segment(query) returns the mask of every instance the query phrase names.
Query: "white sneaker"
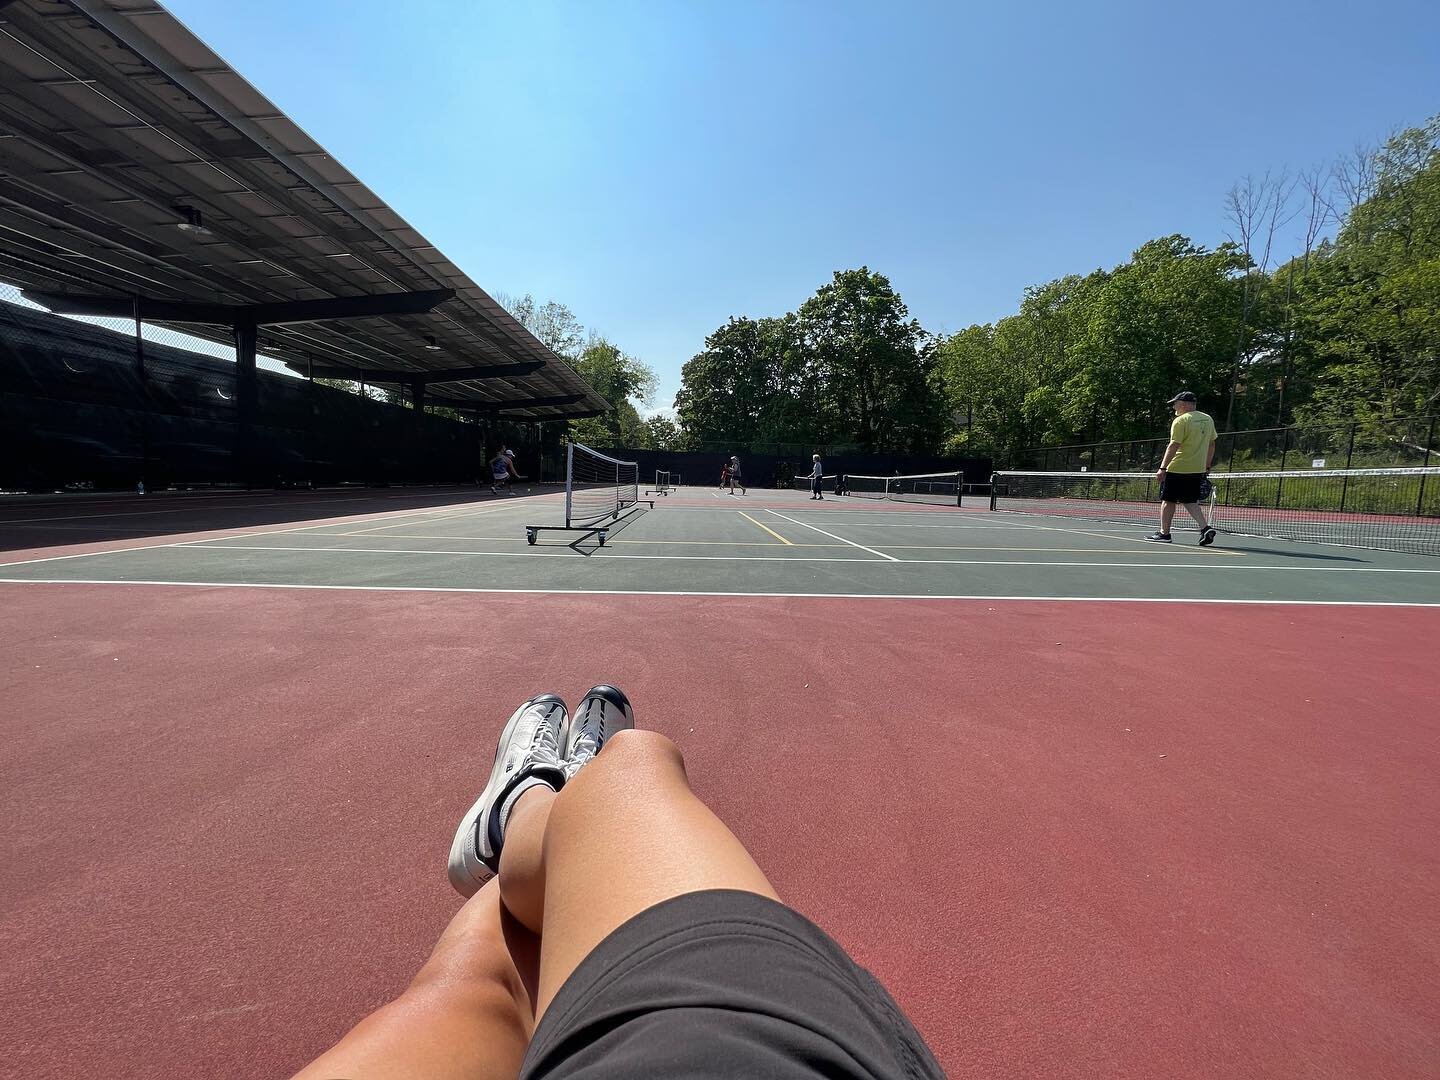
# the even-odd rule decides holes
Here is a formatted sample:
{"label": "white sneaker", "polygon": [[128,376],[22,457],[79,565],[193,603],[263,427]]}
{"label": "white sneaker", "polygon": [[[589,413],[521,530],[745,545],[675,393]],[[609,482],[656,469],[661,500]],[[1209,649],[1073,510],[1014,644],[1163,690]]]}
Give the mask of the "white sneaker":
{"label": "white sneaker", "polygon": [[607,739],[617,731],[634,728],[633,711],[626,695],[616,687],[602,684],[594,687],[582,698],[570,723],[565,741],[564,766],[566,778],[570,779],[599,752]]}
{"label": "white sneaker", "polygon": [[454,836],[447,869],[450,882],[464,897],[472,896],[492,874],[498,873],[504,837],[503,812],[508,814],[507,799],[517,788],[543,784],[558,792],[567,778],[559,749],[566,740],[567,709],[562,699],[553,694],[542,694],[522,704],[510,717],[499,738],[492,772],[484,790],[462,819]]}

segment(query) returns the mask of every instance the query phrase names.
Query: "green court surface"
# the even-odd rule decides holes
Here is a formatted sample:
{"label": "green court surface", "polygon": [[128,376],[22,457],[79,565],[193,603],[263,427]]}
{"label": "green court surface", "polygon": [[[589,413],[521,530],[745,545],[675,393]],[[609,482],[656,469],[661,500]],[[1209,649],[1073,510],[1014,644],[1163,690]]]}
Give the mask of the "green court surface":
{"label": "green court surface", "polygon": [[558,524],[563,514],[559,493],[508,498],[465,492],[416,510],[357,511],[316,497],[309,524],[282,523],[235,529],[193,518],[151,525],[144,517],[177,511],[131,503],[122,515],[143,519],[105,540],[70,547],[24,550],[25,529],[55,528],[56,516],[29,519],[12,511],[0,525],[16,552],[0,570],[5,581],[118,582],[301,587],[620,593],[961,597],[1417,604],[1440,605],[1440,561],[1431,557],[1226,535],[1211,549],[1197,546],[1195,533],[1177,529],[1173,546],[1146,543],[1146,528],[992,512],[982,506],[957,508],[832,498],[818,504],[799,491],[754,491],[746,497],[687,487],[638,508],[611,529],[604,547],[591,537],[544,531],[534,547],[525,542],[526,524]]}

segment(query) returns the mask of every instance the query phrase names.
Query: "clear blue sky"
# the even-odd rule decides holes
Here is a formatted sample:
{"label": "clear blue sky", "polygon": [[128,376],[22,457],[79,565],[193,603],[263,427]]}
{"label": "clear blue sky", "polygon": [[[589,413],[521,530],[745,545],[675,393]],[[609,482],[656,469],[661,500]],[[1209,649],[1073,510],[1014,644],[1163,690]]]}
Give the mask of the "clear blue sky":
{"label": "clear blue sky", "polygon": [[765,316],[793,310],[837,269],[865,264],[887,275],[926,328],[954,330],[1013,312],[1026,285],[1119,262],[1144,240],[1178,231],[1210,246],[1224,240],[1223,194],[1243,175],[1311,164],[1440,111],[1440,4],[1386,0],[1365,4],[1320,2],[880,3],[717,0],[527,2],[474,0],[164,0],[171,10],[488,290],[557,300],[661,375],[656,407],[671,405],[681,365],[729,315]]}

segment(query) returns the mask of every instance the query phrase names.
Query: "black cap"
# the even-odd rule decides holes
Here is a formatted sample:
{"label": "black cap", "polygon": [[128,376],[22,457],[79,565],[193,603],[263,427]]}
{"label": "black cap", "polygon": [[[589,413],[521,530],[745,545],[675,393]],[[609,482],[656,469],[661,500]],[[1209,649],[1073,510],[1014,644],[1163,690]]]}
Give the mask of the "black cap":
{"label": "black cap", "polygon": [[1193,403],[1197,402],[1197,398],[1195,394],[1189,391],[1181,391],[1166,403],[1173,404],[1177,402],[1186,402]]}

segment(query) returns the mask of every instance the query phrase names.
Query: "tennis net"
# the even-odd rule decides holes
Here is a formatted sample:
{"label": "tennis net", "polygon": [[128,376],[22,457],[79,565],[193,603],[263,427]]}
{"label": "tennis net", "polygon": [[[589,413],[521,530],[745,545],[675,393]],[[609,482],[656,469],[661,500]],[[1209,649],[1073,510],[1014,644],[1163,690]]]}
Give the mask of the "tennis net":
{"label": "tennis net", "polygon": [[[812,487],[813,477],[809,475],[797,475],[793,477],[792,488],[808,490]],[[834,491],[838,474],[826,474],[821,477],[822,491]]]}
{"label": "tennis net", "polygon": [[845,494],[856,497],[906,502],[961,506],[963,477],[957,472],[884,477],[847,474],[843,477],[842,488]]}
{"label": "tennis net", "polygon": [[568,445],[565,511],[567,528],[589,526],[617,515],[638,502],[638,463],[622,461],[600,453],[578,443]]}
{"label": "tennis net", "polygon": [[[1211,524],[1225,533],[1440,556],[1440,467],[1421,468],[1267,471],[1210,474],[1211,492],[1201,503]],[[1154,473],[1001,472],[992,476],[990,509],[1153,526],[1158,522],[1159,484]],[[1183,508],[1176,512],[1175,527],[1185,529],[1197,528]]]}
{"label": "tennis net", "polygon": [[668,470],[656,470],[654,484],[649,490],[648,488],[646,494],[659,494],[668,495],[672,487],[671,475]]}

